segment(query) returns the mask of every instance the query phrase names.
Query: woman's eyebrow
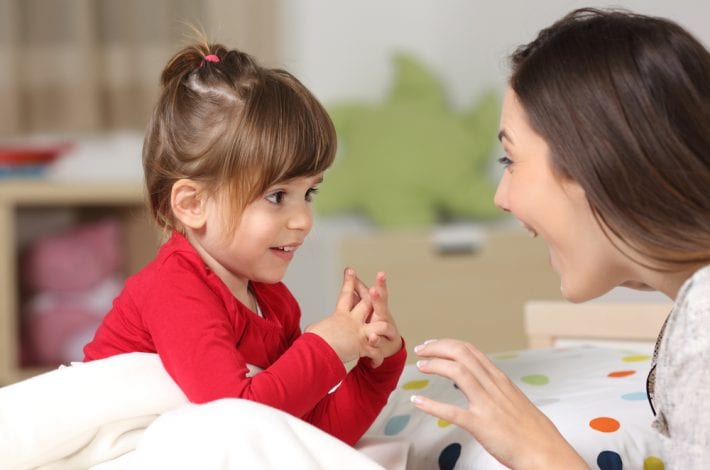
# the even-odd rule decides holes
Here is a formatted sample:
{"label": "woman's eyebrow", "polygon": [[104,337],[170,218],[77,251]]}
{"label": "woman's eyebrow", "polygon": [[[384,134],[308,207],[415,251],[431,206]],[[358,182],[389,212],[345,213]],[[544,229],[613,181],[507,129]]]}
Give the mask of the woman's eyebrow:
{"label": "woman's eyebrow", "polygon": [[498,139],[501,143],[503,140],[503,139],[507,140],[510,142],[511,140],[509,136],[506,132],[505,129],[501,129],[498,134]]}

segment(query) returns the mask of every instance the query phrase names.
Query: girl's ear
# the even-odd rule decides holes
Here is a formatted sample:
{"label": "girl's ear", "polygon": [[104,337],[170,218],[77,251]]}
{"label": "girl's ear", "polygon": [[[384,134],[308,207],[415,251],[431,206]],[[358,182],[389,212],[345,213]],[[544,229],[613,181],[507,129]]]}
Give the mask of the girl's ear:
{"label": "girl's ear", "polygon": [[171,208],[176,218],[187,228],[198,230],[204,226],[206,222],[206,206],[205,195],[202,191],[202,185],[194,180],[186,179],[180,179],[173,184],[171,192]]}

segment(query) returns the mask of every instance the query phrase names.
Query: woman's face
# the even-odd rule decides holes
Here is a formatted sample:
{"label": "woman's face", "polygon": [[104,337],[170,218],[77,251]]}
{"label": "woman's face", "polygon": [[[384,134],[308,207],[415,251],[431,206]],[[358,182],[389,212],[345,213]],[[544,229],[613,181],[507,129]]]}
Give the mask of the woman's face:
{"label": "woman's face", "polygon": [[549,147],[544,139],[532,129],[514,91],[508,87],[503,104],[499,137],[505,153],[502,161],[506,166],[495,196],[495,202],[498,207],[513,214],[531,234],[542,237],[548,246],[550,263],[561,279],[561,290],[564,297],[573,302],[581,302],[601,295],[633,278],[631,262],[612,245],[600,228],[591,211],[583,189],[574,181],[557,176],[551,169]]}

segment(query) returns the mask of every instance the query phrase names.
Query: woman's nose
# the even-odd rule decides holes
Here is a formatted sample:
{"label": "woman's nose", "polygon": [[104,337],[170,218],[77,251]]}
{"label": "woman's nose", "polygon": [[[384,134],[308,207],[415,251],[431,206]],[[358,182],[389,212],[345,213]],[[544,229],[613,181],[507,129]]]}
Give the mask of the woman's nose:
{"label": "woman's nose", "polygon": [[500,209],[506,212],[510,212],[508,202],[508,179],[507,172],[504,172],[499,181],[494,198],[494,204]]}

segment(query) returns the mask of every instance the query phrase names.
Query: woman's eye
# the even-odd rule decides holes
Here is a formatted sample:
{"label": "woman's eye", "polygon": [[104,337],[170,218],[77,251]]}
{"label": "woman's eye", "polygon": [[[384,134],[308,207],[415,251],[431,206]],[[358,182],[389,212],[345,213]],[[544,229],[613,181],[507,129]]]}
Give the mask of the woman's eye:
{"label": "woman's eye", "polygon": [[273,204],[280,204],[283,200],[285,194],[283,191],[279,191],[266,196],[266,200]]}
{"label": "woman's eye", "polygon": [[510,166],[513,162],[508,156],[504,155],[502,157],[498,158],[498,163],[502,165],[506,168]]}
{"label": "woman's eye", "polygon": [[306,192],[305,199],[305,200],[310,202],[313,198],[318,192],[318,188],[311,188]]}

